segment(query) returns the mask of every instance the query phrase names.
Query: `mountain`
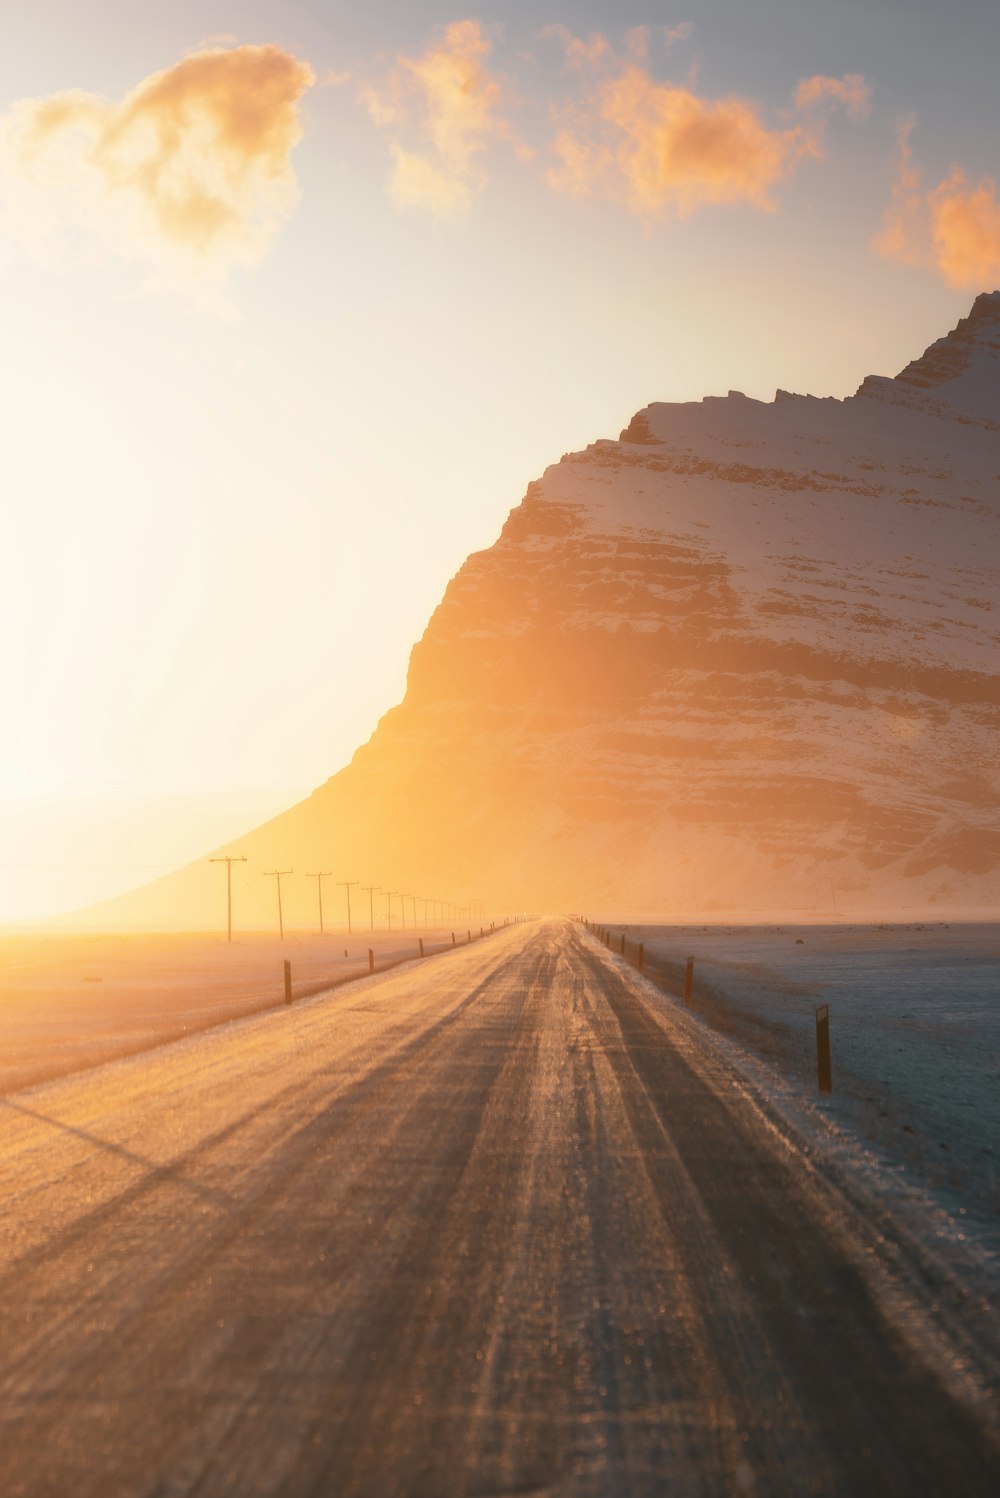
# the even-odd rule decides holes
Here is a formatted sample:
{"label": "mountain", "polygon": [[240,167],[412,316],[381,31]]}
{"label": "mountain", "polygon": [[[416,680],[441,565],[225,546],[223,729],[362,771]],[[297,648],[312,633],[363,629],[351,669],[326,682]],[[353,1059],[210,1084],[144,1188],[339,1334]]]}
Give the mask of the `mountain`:
{"label": "mountain", "polygon": [[[509,517],[496,544],[463,564],[411,655],[406,694],[346,767],[302,803],[231,846],[248,857],[244,920],[269,919],[274,890],[260,880],[259,868],[323,869],[422,894],[479,895],[491,906],[677,913],[834,909],[855,913],[985,911],[1000,895],[1000,669],[998,663],[1000,500],[1000,292],[979,296],[967,317],[892,379],[871,376],[845,401],[778,393],[770,404],[740,395],[645,407],[615,441],[602,440],[550,467]],[[106,917],[129,924],[205,924],[219,907],[219,871],[201,863],[106,907]],[[296,919],[311,920],[315,886],[301,878],[286,883]]]}

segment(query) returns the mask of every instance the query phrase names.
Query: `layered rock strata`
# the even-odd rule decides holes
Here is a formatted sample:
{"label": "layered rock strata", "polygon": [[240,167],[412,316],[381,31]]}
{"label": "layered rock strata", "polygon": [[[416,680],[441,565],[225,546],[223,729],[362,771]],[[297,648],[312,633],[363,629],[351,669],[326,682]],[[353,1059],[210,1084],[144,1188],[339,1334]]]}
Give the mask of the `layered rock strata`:
{"label": "layered rock strata", "polygon": [[[496,544],[463,564],[411,656],[406,694],[348,766],[302,803],[239,843],[254,867],[328,868],[417,894],[477,895],[496,908],[610,909],[651,913],[985,911],[1000,894],[1000,566],[1000,293],[978,297],[969,316],[893,379],[870,377],[845,401],[778,394],[770,404],[739,395],[641,410],[617,441],[602,440],[550,467],[510,516]],[[116,903],[121,920],[192,924],[210,894],[202,866]]]}

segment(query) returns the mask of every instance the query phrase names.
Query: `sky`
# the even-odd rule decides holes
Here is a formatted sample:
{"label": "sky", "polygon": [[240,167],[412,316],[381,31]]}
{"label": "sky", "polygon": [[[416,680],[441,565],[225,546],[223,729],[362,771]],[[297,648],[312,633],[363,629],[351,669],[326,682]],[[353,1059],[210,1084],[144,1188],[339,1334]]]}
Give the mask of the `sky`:
{"label": "sky", "polygon": [[1000,11],[992,0],[943,7],[920,0],[704,0],[674,9],[651,3],[441,5],[191,0],[137,7],[132,0],[35,0],[4,26],[0,71],[0,472],[4,527],[2,736],[0,740],[0,923],[43,917],[129,887],[227,840],[306,794],[345,764],[404,690],[408,652],[461,561],[490,544],[529,483],[564,452],[617,433],[650,400],[690,401],[733,388],[769,400],[777,387],[843,397],[869,372],[891,374],[957,321],[978,291],[1000,286],[1000,128],[995,87]]}

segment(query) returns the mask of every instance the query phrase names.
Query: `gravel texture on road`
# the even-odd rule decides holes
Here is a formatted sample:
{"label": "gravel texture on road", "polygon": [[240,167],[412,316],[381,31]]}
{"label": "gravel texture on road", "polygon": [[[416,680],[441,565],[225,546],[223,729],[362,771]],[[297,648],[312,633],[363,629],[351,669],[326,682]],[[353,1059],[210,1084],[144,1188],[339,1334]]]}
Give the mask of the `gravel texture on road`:
{"label": "gravel texture on road", "polygon": [[701,1027],[568,921],[525,923],[451,954],[2,1099],[0,1112],[0,1489],[7,1498],[178,1498],[182,1495],[620,1495],[988,1495],[1000,1490],[996,1326],[973,1290],[893,1227],[882,1203],[860,1201]]}

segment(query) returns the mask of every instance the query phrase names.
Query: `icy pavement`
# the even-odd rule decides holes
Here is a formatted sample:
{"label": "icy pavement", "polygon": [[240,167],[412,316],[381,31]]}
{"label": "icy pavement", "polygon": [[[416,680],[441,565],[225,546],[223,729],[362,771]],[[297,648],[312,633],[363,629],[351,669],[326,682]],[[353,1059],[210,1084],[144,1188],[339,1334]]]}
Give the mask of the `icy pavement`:
{"label": "icy pavement", "polygon": [[6,1498],[181,1498],[233,1492],[243,1498],[464,1498],[515,1493],[550,1498],[688,1498],[884,1498],[922,1493],[994,1498],[1000,1482],[1000,1337],[975,1285],[898,1211],[900,1196],[867,1190],[844,1140],[832,1151],[736,1049],[565,920],[523,924],[453,953],[0,1099],[0,1489]]}

